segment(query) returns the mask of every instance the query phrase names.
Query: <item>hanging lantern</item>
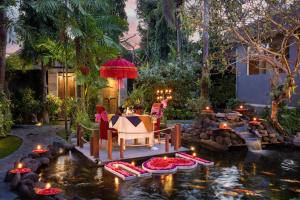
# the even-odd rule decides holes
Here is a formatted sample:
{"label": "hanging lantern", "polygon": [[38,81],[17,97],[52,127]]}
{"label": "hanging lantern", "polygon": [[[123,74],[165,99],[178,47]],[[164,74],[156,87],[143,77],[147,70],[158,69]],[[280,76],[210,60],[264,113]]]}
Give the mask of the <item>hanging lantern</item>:
{"label": "hanging lantern", "polygon": [[81,68],[80,66],[80,70],[82,74],[86,76],[87,75],[90,73],[90,68],[86,66],[82,66]]}

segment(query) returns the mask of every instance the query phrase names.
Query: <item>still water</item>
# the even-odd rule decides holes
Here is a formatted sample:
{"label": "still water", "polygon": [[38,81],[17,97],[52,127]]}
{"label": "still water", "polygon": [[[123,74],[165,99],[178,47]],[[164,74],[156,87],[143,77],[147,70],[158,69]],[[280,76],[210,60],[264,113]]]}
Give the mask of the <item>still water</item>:
{"label": "still water", "polygon": [[142,178],[125,182],[116,178],[102,168],[98,168],[88,161],[81,155],[75,152],[70,152],[69,154],[61,156],[48,168],[42,171],[41,175],[44,181],[50,181],[53,185],[61,187],[65,192],[68,197],[78,196],[87,199],[91,199],[96,198],[106,200],[130,200],[137,199],[142,200],[165,199],[184,200],[209,199],[213,200],[220,199],[226,199],[230,200],[237,199],[268,199],[272,200],[283,199],[300,199],[300,151],[293,151],[282,148],[271,149],[254,152],[250,152],[242,150],[236,150],[223,153],[210,152],[203,149],[198,150],[199,156],[215,162],[215,166],[209,168],[199,167],[192,171],[182,171],[175,174],[161,176],[157,175],[150,178]]}

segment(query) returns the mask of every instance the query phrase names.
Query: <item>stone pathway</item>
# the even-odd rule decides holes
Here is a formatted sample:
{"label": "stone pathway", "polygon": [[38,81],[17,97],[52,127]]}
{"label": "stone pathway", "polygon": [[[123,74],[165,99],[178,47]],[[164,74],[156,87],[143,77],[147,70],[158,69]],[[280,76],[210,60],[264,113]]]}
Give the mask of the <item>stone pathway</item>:
{"label": "stone pathway", "polygon": [[16,128],[11,131],[11,135],[19,136],[23,140],[22,144],[19,149],[12,154],[0,160],[0,200],[12,200],[18,198],[14,193],[10,192],[7,184],[3,182],[5,175],[6,171],[13,167],[14,163],[20,158],[25,155],[29,153],[35,148],[37,144],[45,145],[46,146],[50,144],[54,141],[63,140],[55,134],[63,129],[63,126],[56,125],[52,127],[52,125],[40,127],[36,126],[27,125]]}

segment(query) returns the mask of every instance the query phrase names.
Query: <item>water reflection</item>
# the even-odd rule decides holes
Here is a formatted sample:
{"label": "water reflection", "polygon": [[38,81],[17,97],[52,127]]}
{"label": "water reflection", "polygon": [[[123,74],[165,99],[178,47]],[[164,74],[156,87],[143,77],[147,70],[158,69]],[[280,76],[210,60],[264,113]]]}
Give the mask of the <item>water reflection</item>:
{"label": "water reflection", "polygon": [[[300,176],[299,172],[300,152],[278,151],[274,150],[270,151],[263,151],[259,154],[240,151],[227,152],[222,154],[209,152],[202,150],[196,154],[213,161],[217,164],[212,168],[199,167],[192,171],[182,171],[169,175],[156,175],[150,178],[139,178],[135,180],[126,182],[113,176],[102,168],[97,168],[94,164],[90,163],[78,153],[72,153],[59,157],[54,164],[41,173],[41,178],[47,182],[52,182],[64,189],[68,197],[78,196],[87,199],[99,198],[100,199],[117,199],[121,200],[134,199],[142,200],[159,199],[169,199],[180,200],[187,199],[191,200],[196,199],[207,199],[211,200],[222,199],[288,199],[299,198],[300,186]],[[142,163],[134,162],[137,166]]]}

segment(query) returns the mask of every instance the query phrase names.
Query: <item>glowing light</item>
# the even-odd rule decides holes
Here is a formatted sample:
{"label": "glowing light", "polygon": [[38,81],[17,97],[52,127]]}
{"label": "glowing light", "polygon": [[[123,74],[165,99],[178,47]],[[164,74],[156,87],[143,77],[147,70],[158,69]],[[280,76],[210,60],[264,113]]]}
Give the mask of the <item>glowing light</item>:
{"label": "glowing light", "polygon": [[115,185],[119,185],[119,178],[115,177],[114,181]]}
{"label": "glowing light", "polygon": [[255,117],[254,116],[253,121],[257,121],[257,118]]}
{"label": "glowing light", "polygon": [[164,160],[168,159],[167,158],[167,156],[164,156]]}
{"label": "glowing light", "polygon": [[36,147],[37,150],[41,150],[41,145],[37,145],[37,149]]}
{"label": "glowing light", "polygon": [[223,123],[223,126],[226,127],[229,125],[227,123]]}
{"label": "glowing light", "polygon": [[38,126],[42,126],[42,123],[40,122],[34,125]]}
{"label": "glowing light", "polygon": [[51,184],[49,183],[47,183],[45,187],[46,189],[50,189],[51,188]]}
{"label": "glowing light", "polygon": [[245,107],[242,105],[241,104],[239,108],[242,109]]}
{"label": "glowing light", "polygon": [[115,164],[114,167],[118,168],[120,166],[117,164]]}
{"label": "glowing light", "polygon": [[195,152],[191,155],[195,157],[196,157],[197,154]]}
{"label": "glowing light", "polygon": [[195,149],[195,147],[191,146],[190,149],[192,151],[196,150]]}
{"label": "glowing light", "polygon": [[22,167],[23,169],[23,164],[21,163],[20,162],[17,166],[17,168],[21,169]]}
{"label": "glowing light", "polygon": [[207,105],[205,109],[207,110],[210,110],[210,107],[208,106]]}
{"label": "glowing light", "polygon": [[133,160],[131,163],[132,166],[135,166],[135,162]]}
{"label": "glowing light", "polygon": [[65,151],[61,148],[59,150],[60,155],[61,154]]}

